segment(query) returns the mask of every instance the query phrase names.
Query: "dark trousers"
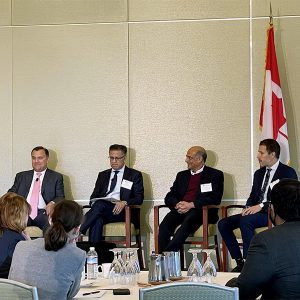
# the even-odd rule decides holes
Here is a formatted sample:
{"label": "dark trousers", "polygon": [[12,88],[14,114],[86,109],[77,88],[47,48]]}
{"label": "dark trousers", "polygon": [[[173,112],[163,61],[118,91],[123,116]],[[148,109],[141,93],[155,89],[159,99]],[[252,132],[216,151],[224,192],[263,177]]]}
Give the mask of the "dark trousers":
{"label": "dark trousers", "polygon": [[97,200],[93,205],[89,211],[85,214],[85,218],[84,222],[81,226],[80,230],[84,235],[89,228],[89,242],[100,242],[103,238],[102,233],[104,224],[118,222],[124,222],[125,218],[125,210],[123,209],[121,213],[115,216],[112,212],[115,204],[108,201],[102,200]]}
{"label": "dark trousers", "polygon": [[[237,259],[242,258],[246,259],[251,240],[253,239],[255,229],[261,227],[267,226],[268,222],[268,214],[265,212],[260,212],[250,215],[243,216],[240,214],[234,215],[220,220],[218,224],[218,228],[221,235],[233,259]],[[241,232],[243,243],[243,257],[238,243],[238,242],[233,232],[236,228],[239,228]]]}
{"label": "dark trousers", "polygon": [[46,210],[44,209],[38,209],[38,213],[36,218],[34,219],[28,218],[27,226],[36,226],[40,228],[43,231],[44,235],[46,231],[50,225],[48,219],[48,215],[47,217]]}
{"label": "dark trousers", "polygon": [[[203,223],[202,216],[202,210],[194,209],[190,209],[187,213],[183,214],[178,213],[176,210],[171,210],[165,217],[161,223],[159,227],[159,234],[158,238],[159,250],[160,253],[164,251],[179,251],[181,247],[190,234],[194,233]],[[181,225],[175,234],[174,233],[176,229],[180,225]],[[171,239],[172,235],[174,237]]]}

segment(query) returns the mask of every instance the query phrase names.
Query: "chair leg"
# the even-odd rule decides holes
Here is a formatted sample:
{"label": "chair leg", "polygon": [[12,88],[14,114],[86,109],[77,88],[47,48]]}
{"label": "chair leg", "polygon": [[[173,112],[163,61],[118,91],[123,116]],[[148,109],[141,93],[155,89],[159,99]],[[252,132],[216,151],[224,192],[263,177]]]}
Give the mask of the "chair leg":
{"label": "chair leg", "polygon": [[141,270],[144,269],[143,257],[142,252],[141,236],[139,235],[137,235],[136,238],[137,243],[138,247],[138,258]]}
{"label": "chair leg", "polygon": [[222,263],[220,259],[220,256],[218,242],[217,235],[214,236],[215,243],[215,247],[217,262],[219,271],[224,271],[222,270],[223,268]]}
{"label": "chair leg", "polygon": [[222,239],[222,248],[223,264],[223,270],[221,271],[225,272],[228,272],[228,251],[225,243]]}
{"label": "chair leg", "polygon": [[184,270],[184,245],[182,245],[180,249],[180,256],[181,270]]}

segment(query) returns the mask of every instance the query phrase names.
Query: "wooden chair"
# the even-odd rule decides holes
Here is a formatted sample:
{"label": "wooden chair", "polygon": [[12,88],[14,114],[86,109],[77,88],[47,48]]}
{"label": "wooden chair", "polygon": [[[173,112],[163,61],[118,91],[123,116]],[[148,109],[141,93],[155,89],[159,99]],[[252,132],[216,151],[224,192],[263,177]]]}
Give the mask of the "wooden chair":
{"label": "wooden chair", "polygon": [[[225,272],[229,271],[228,270],[228,250],[226,245],[224,241],[222,239],[222,259],[223,265],[222,270]],[[246,206],[242,205],[235,205],[237,204],[233,205],[223,206],[221,208],[222,215],[222,218],[225,218],[229,216],[229,210],[236,209],[242,209]],[[264,227],[256,228],[255,230],[255,234],[261,232],[270,228],[272,228],[272,223],[270,219],[268,219],[268,226]],[[240,229],[235,229],[234,232],[235,235],[238,240],[241,240],[242,238]],[[240,242],[239,245],[242,246],[242,242]],[[270,207],[268,210],[268,214],[269,213]]]}
{"label": "wooden chair", "polygon": [[[203,223],[196,232],[189,237],[185,242],[185,244],[194,245],[201,245],[203,249],[213,248],[216,252],[216,256],[219,270],[221,270],[222,265],[220,259],[217,235],[217,224],[208,224],[208,212],[209,208],[219,208],[219,206],[213,205],[207,205],[202,208],[203,219]],[[166,205],[159,205],[154,207],[154,232],[155,248],[155,252],[158,253],[158,244],[159,222],[159,212],[161,208],[166,208]],[[183,268],[184,263],[183,246],[181,252],[181,267]],[[214,238],[214,245],[209,245],[209,240],[210,236]]]}
{"label": "wooden chair", "polygon": [[[140,211],[141,205],[126,205],[125,208],[125,222],[118,222],[105,224],[103,227],[103,233],[104,241],[115,243],[115,244],[124,246],[127,248],[134,246],[138,247],[138,257],[141,269],[145,268],[144,267],[142,252],[141,236],[140,223]],[[137,222],[135,224],[131,222],[131,216],[133,213],[136,214],[136,218]],[[89,209],[92,207],[89,205],[84,205],[83,208],[85,209]],[[133,238],[134,238],[136,243],[132,244]],[[110,238],[108,240],[104,238]]]}
{"label": "wooden chair", "polygon": [[26,228],[26,232],[32,239],[39,238],[43,237],[43,232],[39,227],[35,226],[29,226],[27,227]]}

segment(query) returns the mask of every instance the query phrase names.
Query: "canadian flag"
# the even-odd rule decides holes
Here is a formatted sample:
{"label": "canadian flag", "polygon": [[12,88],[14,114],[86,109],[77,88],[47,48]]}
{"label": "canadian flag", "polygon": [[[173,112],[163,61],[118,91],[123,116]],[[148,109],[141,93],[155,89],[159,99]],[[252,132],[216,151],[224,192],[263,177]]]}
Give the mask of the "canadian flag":
{"label": "canadian flag", "polygon": [[275,139],[280,144],[281,148],[280,160],[282,163],[289,164],[290,160],[288,137],[286,116],[280,82],[274,40],[274,32],[273,27],[271,24],[267,33],[267,49],[266,54],[265,77],[264,87],[261,106],[260,119],[259,123],[262,131],[262,139],[271,138]]}

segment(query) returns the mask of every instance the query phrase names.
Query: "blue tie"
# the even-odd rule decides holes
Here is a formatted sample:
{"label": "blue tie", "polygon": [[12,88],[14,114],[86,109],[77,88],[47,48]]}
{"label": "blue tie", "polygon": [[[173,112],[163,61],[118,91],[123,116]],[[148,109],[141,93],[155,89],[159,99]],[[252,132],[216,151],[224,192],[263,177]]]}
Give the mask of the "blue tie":
{"label": "blue tie", "polygon": [[115,175],[114,173],[114,176],[111,181],[110,189],[106,194],[106,196],[111,193],[114,189],[116,185],[117,181],[117,174],[120,172],[118,171],[114,171]]}
{"label": "blue tie", "polygon": [[271,169],[269,168],[267,168],[267,172],[265,178],[260,194],[259,199],[259,203],[263,203],[262,202],[264,199],[264,195],[269,181],[270,175],[270,173]]}

